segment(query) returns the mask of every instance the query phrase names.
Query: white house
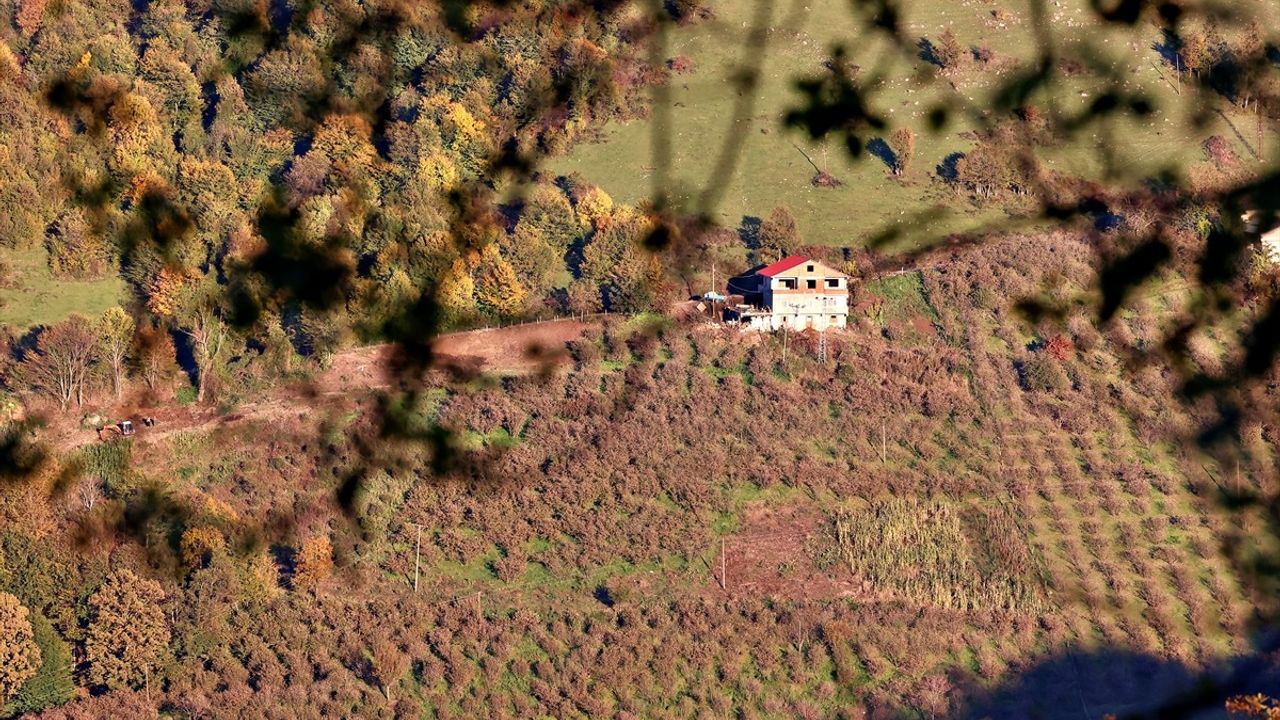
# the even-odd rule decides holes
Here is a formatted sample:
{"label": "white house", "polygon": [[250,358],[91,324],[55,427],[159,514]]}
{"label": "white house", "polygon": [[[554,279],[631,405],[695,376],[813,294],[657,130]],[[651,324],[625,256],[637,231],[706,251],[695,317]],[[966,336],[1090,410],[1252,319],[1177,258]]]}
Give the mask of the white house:
{"label": "white house", "polygon": [[736,313],[740,321],[752,329],[761,330],[778,330],[784,328],[795,330],[842,328],[846,327],[848,312],[848,276],[812,258],[796,255],[758,269],[748,275],[734,279],[738,286],[757,306],[741,309]]}
{"label": "white house", "polygon": [[[1260,242],[1264,253],[1273,263],[1280,264],[1280,225],[1260,234]],[[1247,231],[1253,233],[1260,233],[1260,227],[1261,219],[1256,211],[1250,211],[1243,216]]]}

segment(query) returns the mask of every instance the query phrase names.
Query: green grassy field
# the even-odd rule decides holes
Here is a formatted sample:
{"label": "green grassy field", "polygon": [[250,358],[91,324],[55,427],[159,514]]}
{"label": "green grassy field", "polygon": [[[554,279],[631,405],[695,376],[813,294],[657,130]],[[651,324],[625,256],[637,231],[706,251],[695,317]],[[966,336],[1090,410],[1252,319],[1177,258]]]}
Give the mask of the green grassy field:
{"label": "green grassy field", "polygon": [[44,249],[22,251],[0,249],[0,259],[7,263],[9,275],[0,289],[0,324],[6,324],[22,329],[60,321],[75,312],[91,317],[120,302],[124,292],[124,282],[118,277],[87,281],[57,280],[50,274]]}
{"label": "green grassy field", "polygon": [[[777,204],[793,210],[806,243],[860,246],[876,233],[895,228],[910,231],[895,247],[906,249],[939,234],[973,229],[1002,218],[1003,212],[962,201],[933,177],[936,166],[952,153],[970,150],[973,141],[964,137],[976,124],[958,116],[937,134],[927,130],[927,110],[943,100],[982,108],[995,90],[1013,76],[975,67],[922,84],[913,77],[933,66],[918,58],[906,59],[884,39],[867,37],[845,3],[780,3],[772,6],[764,47],[746,47],[749,29],[764,0],[711,0],[716,18],[674,30],[667,55],[691,57],[693,73],[673,76],[670,88],[672,164],[668,192],[695,210],[706,187],[719,188],[711,215],[726,227],[737,227],[745,216],[763,217]],[[1226,115],[1211,114],[1206,125],[1193,128],[1186,115],[1201,104],[1187,88],[1176,94],[1153,46],[1161,37],[1150,24],[1117,30],[1094,27],[1084,0],[1048,4],[1059,52],[1098,63],[1123,91],[1144,93],[1154,100],[1158,112],[1142,121],[1116,120],[1106,128],[1093,125],[1043,156],[1047,168],[1096,179],[1118,175],[1135,181],[1169,167],[1181,171],[1203,156],[1202,143],[1217,133],[1231,141],[1241,158],[1250,158],[1254,124],[1219,97],[1213,101]],[[862,68],[860,78],[884,76],[870,99],[871,109],[887,119],[890,128],[915,127],[920,137],[913,171],[904,179],[891,178],[883,162],[867,153],[852,160],[838,144],[811,143],[803,133],[783,127],[782,117],[802,101],[794,80],[821,76],[833,46],[846,46],[851,62]],[[998,58],[1026,58],[1036,51],[1027,4],[909,0],[903,4],[904,26],[909,37],[936,39],[950,26],[964,46],[989,46]],[[654,195],[654,156],[651,151],[655,119],[606,126],[602,142],[581,145],[551,164],[556,173],[578,172],[623,202],[636,202]],[[1060,83],[1052,95],[1066,113],[1087,107],[1098,94],[1099,79],[1087,76]],[[740,93],[729,79],[763,52],[763,68],[754,103],[743,119],[734,118]],[[715,153],[733,137],[743,142],[731,173],[718,172]],[[815,171],[800,149],[845,184],[838,188],[817,188],[810,183]],[[912,223],[913,215],[934,209],[943,216]],[[1280,7],[1263,6],[1264,17],[1280,20]],[[998,6],[1009,14],[1002,25],[992,15]],[[1100,149],[1114,154],[1110,167],[1101,158]],[[1090,48],[1071,48],[1086,37]]]}

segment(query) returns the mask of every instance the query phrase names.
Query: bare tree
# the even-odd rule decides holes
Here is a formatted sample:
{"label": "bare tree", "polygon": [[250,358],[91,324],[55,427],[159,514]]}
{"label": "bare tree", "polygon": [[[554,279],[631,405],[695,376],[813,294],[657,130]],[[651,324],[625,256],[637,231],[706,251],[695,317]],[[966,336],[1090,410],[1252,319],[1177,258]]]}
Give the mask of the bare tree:
{"label": "bare tree", "polygon": [[91,476],[87,476],[76,489],[76,496],[78,501],[82,503],[86,511],[92,511],[102,496],[99,477]]}
{"label": "bare tree", "polygon": [[62,409],[66,409],[73,399],[77,405],[82,405],[89,372],[97,358],[98,346],[90,321],[79,315],[73,315],[65,321],[46,329],[40,334],[35,351],[24,361],[24,367],[30,386],[35,390],[46,393],[57,399]]}

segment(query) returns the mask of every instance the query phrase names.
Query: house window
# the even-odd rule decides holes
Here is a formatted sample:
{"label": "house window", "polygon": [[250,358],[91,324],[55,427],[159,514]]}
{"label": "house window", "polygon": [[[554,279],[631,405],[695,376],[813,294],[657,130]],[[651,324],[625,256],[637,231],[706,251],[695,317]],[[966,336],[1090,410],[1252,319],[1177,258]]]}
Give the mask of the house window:
{"label": "house window", "polygon": [[839,288],[839,280],[835,278],[826,279],[826,288]]}
{"label": "house window", "polygon": [[817,285],[817,281],[814,279],[808,279],[806,282],[807,289],[816,289]]}
{"label": "house window", "polygon": [[778,281],[778,287],[785,289],[795,289],[796,285],[795,286],[796,281],[793,279],[782,279]]}
{"label": "house window", "polygon": [[815,266],[811,264],[807,265],[806,270],[808,272],[814,272],[815,270]]}

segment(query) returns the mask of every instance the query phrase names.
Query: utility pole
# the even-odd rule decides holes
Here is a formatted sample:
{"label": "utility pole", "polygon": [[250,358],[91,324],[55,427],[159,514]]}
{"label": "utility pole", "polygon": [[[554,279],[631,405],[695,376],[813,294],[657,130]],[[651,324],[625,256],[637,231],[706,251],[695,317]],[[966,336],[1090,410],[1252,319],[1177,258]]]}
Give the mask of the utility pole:
{"label": "utility pole", "polygon": [[882,450],[881,454],[882,458],[882,464],[886,463],[887,442],[886,425],[882,420]]}
{"label": "utility pole", "polygon": [[420,551],[421,532],[422,530],[421,525],[415,524],[417,528],[417,538],[415,546],[415,564],[413,590],[417,593],[419,585]]}
{"label": "utility pole", "polygon": [[711,302],[711,316],[714,322],[717,317],[715,306],[716,302],[714,298],[714,294],[718,294],[716,280],[716,267],[713,262],[711,266],[712,277],[710,290],[713,295]]}
{"label": "utility pole", "polygon": [[1259,162],[1264,162],[1265,157],[1264,144],[1265,140],[1264,123],[1263,115],[1260,109],[1260,104],[1256,98],[1254,102],[1255,108],[1255,113],[1257,120],[1257,142],[1258,148],[1257,153]]}
{"label": "utility pole", "polygon": [[722,590],[727,590],[726,560],[725,555],[725,541],[722,537],[721,548],[721,571],[720,576]]}

